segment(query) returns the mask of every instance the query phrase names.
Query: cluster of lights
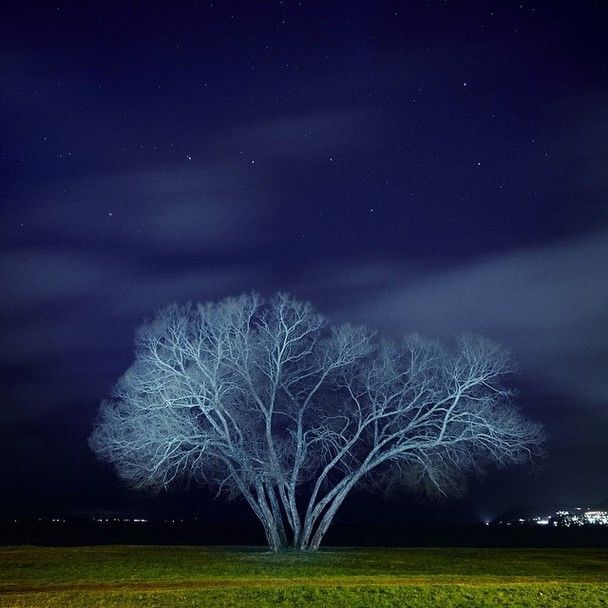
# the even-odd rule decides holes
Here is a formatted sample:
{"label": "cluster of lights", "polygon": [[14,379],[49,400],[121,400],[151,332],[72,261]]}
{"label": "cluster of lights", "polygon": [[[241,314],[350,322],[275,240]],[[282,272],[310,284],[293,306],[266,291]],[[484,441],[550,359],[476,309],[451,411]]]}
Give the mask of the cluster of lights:
{"label": "cluster of lights", "polygon": [[148,521],[147,519],[139,518],[101,518],[95,517],[92,521],[99,523],[108,523],[112,522],[125,523],[147,523]]}
{"label": "cluster of lights", "polygon": [[[76,521],[87,521],[97,523],[150,523],[152,522],[168,524],[182,524],[187,521],[184,517],[153,520],[141,517],[121,517],[111,516],[89,515],[88,517],[82,518],[78,516],[70,517],[52,517],[46,516],[33,518],[33,521],[40,523],[51,523],[55,524],[59,523],[63,524]],[[15,524],[26,522],[29,518],[19,519],[15,518],[11,521]],[[198,517],[194,517],[192,521],[198,521]]]}
{"label": "cluster of lights", "polygon": [[586,526],[591,525],[608,526],[608,511],[604,510],[586,510],[581,508],[577,508],[571,511],[560,510],[551,515],[545,516],[537,516],[530,518],[520,518],[510,521],[500,521],[499,524],[508,526],[517,525],[533,525],[559,527]]}
{"label": "cluster of lights", "polygon": [[[51,519],[38,518],[37,522],[42,522],[47,521],[51,523],[66,523],[66,520],[63,518],[49,518]],[[15,523],[17,523],[17,520],[15,520]]]}
{"label": "cluster of lights", "polygon": [[572,526],[595,525],[604,525],[608,526],[608,511],[596,510],[588,510],[584,511],[580,508],[573,511],[557,511],[554,517],[550,517],[552,526],[564,526],[568,527]]}

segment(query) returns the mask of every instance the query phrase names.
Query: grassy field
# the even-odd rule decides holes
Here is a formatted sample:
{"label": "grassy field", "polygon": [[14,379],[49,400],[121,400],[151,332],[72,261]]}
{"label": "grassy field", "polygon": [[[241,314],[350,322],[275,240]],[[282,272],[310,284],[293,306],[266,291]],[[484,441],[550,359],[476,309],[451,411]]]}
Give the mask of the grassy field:
{"label": "grassy field", "polygon": [[449,548],[427,549],[327,549],[315,554],[270,554],[261,550],[189,547],[106,546],[68,548],[0,547],[0,607],[90,608],[95,607],[199,607],[220,606],[229,608],[281,606],[322,607],[471,607],[608,607],[608,551],[587,549],[469,549]]}

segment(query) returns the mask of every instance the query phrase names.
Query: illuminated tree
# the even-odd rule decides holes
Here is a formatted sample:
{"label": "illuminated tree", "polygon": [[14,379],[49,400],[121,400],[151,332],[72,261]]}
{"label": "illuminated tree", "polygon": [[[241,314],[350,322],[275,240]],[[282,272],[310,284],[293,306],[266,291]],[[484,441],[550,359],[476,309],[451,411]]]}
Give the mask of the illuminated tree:
{"label": "illuminated tree", "polygon": [[390,484],[446,493],[460,490],[465,474],[489,462],[505,465],[528,459],[541,443],[539,426],[524,420],[510,403],[510,393],[500,382],[510,369],[506,353],[488,340],[464,336],[454,350],[414,335],[396,343],[376,340],[368,329],[349,325],[331,326],[308,305],[281,294],[266,302],[256,295],[246,295],[216,303],[168,307],[136,334],[135,362],[117,384],[109,401],[103,403],[89,444],[100,458],[113,464],[119,475],[133,487],[161,489],[183,481],[206,484],[231,497],[243,497],[262,524],[271,550],[290,546],[304,550],[317,550],[334,516],[350,491],[361,482],[373,488]]}

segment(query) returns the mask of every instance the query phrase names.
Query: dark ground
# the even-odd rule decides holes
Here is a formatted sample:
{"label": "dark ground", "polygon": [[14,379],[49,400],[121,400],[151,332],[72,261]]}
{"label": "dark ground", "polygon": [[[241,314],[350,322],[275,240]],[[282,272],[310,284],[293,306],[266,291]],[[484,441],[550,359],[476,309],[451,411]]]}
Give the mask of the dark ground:
{"label": "dark ground", "polygon": [[[154,521],[135,523],[109,522],[95,522],[88,519],[76,519],[63,522],[54,522],[47,520],[26,519],[4,521],[0,526],[0,545],[30,544],[35,545],[63,546],[115,544],[160,545],[264,545],[264,539],[261,529],[254,525],[242,524],[211,524],[189,520],[173,523]],[[389,526],[373,525],[361,526],[337,524],[329,530],[324,542],[324,546],[334,546],[453,547],[608,547],[608,527],[545,528],[536,526],[499,526],[495,525],[441,526]]]}

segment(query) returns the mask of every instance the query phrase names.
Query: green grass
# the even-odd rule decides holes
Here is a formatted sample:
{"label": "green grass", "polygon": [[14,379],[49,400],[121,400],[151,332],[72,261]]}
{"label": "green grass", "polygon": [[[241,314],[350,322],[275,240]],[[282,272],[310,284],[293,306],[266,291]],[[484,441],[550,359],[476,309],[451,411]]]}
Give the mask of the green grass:
{"label": "green grass", "polygon": [[320,607],[477,607],[608,607],[608,551],[577,549],[554,550],[534,549],[327,549],[315,554],[271,554],[261,550],[188,547],[151,547],[112,546],[65,548],[15,547],[0,548],[0,607],[41,607],[53,608],[91,607],[201,607],[220,606],[230,608],[283,606]]}

